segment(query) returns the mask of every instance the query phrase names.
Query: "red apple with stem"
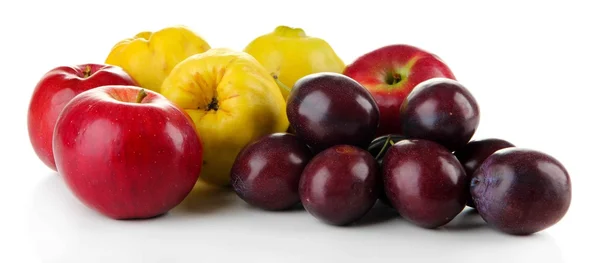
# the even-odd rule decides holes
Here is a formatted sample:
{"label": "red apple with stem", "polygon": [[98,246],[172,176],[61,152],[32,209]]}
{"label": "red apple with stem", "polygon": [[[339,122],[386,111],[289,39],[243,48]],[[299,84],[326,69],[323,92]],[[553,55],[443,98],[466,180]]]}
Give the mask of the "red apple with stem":
{"label": "red apple with stem", "polygon": [[377,136],[392,134],[401,134],[400,117],[400,107],[405,99],[417,84],[434,77],[442,77],[456,79],[447,64],[434,54],[414,46],[403,44],[396,44],[382,47],[369,52],[359,57],[345,68],[343,73],[357,81],[370,91],[378,105],[381,116]]}
{"label": "red apple with stem", "polygon": [[158,93],[133,86],[121,86],[116,85],[100,87],[80,93],[69,102],[59,116],[53,138],[53,149],[58,171],[74,195],[87,206],[108,217],[116,219],[139,219],[155,217],[166,213],[180,203],[193,188],[201,172],[203,157],[203,147],[202,142],[189,115]]}
{"label": "red apple with stem", "polygon": [[108,65],[91,63],[71,66],[61,66],[53,69],[44,74],[37,84],[31,97],[28,112],[28,129],[30,141],[36,154],[45,165],[56,171],[56,167],[52,150],[52,141],[53,133],[58,116],[66,104],[75,96],[84,91],[101,86],[108,85],[131,85],[136,86],[137,84],[132,77],[119,67]]}

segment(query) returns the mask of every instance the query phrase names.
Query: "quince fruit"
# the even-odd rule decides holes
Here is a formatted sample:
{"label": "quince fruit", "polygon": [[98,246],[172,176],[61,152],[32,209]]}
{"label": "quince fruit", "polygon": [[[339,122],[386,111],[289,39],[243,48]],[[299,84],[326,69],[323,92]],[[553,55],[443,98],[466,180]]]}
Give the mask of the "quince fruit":
{"label": "quince fruit", "polygon": [[298,79],[312,73],[327,72],[342,73],[345,67],[343,60],[338,56],[330,45],[324,40],[320,38],[307,35],[302,28],[294,28],[282,25],[275,28],[272,32],[260,36],[253,40],[245,47],[244,51],[257,59],[277,80],[283,96],[287,100],[290,90]]}
{"label": "quince fruit", "polygon": [[225,186],[230,185],[230,171],[239,151],[249,143],[263,136],[278,132],[285,132],[289,125],[286,113],[286,103],[274,79],[262,65],[247,53],[224,48],[214,48],[200,54],[192,55],[178,64],[165,79],[161,88],[162,94],[187,112],[195,124],[198,134],[202,139],[204,151],[203,168],[199,179],[212,185]]}
{"label": "quince fruit", "polygon": [[173,68],[177,64],[189,56],[200,53],[210,49],[210,45],[199,35],[188,28],[184,26],[167,27],[155,32],[144,31],[139,33],[132,38],[127,38],[114,45],[104,63],[119,66],[128,73],[144,88],[159,92],[163,81]]}

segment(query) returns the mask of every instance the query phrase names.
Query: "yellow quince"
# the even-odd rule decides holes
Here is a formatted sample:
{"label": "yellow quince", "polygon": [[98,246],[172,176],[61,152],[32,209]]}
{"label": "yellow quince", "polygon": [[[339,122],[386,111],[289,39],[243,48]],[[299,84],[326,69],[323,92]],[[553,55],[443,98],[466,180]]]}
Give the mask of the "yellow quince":
{"label": "yellow quince", "polygon": [[164,28],[155,32],[145,31],[138,33],[132,38],[127,38],[115,44],[106,58],[105,63],[122,67],[128,73],[144,88],[159,92],[163,81],[173,68],[181,61],[192,55],[204,52],[212,47],[201,37],[201,36],[185,26],[174,26]]}
{"label": "yellow quince", "polygon": [[342,73],[345,67],[345,63],[335,52],[328,42],[320,38],[307,35],[305,31],[301,28],[294,28],[282,25],[275,28],[272,32],[258,37],[253,40],[245,47],[244,51],[256,58],[277,80],[283,96],[287,100],[290,90],[298,79],[312,73],[325,72],[329,72]]}
{"label": "yellow quince", "polygon": [[200,176],[201,180],[212,185],[225,186],[230,184],[230,170],[240,150],[249,143],[265,135],[278,132],[285,132],[289,125],[286,113],[286,103],[275,81],[266,69],[251,56],[244,52],[223,48],[214,48],[200,54],[192,55],[178,64],[165,79],[161,88],[162,95],[186,111],[192,119],[203,142],[204,154],[202,171]]}

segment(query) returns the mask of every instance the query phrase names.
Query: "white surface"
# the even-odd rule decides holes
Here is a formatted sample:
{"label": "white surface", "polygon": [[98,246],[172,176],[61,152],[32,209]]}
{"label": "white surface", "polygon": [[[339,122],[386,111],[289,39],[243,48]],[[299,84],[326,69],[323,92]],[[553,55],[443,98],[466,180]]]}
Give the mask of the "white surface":
{"label": "white surface", "polygon": [[[2,213],[0,220],[0,262],[225,262],[232,260],[247,262],[511,262],[597,262],[599,172],[598,167],[598,67],[600,42],[597,37],[600,20],[591,1],[545,1],[539,5],[517,1],[501,1],[496,4],[413,1],[363,1],[359,4],[342,4],[335,1],[239,1],[189,1],[195,4],[171,0],[144,4],[127,1],[23,1],[3,1],[0,5],[0,72],[2,87],[1,165],[0,198]],[[567,168],[573,180],[573,201],[567,216],[557,225],[533,236],[516,238],[492,231],[476,217],[458,218],[446,228],[436,231],[419,229],[397,218],[350,228],[330,227],[319,223],[305,212],[275,213],[260,212],[249,208],[231,194],[216,194],[211,197],[192,196],[194,201],[178,208],[167,216],[147,221],[113,221],[102,217],[83,206],[71,195],[59,178],[40,162],[31,150],[26,129],[26,111],[30,93],[41,75],[55,66],[91,62],[102,62],[115,42],[143,30],[154,30],[174,24],[183,24],[193,28],[207,39],[211,45],[241,49],[252,39],[282,24],[304,28],[309,34],[325,38],[348,63],[361,54],[386,44],[407,43],[435,52],[448,63],[456,75],[475,95],[482,109],[482,121],[475,138],[500,137],[524,147],[534,148],[556,156]],[[385,217],[386,211],[376,210],[372,222]]]}

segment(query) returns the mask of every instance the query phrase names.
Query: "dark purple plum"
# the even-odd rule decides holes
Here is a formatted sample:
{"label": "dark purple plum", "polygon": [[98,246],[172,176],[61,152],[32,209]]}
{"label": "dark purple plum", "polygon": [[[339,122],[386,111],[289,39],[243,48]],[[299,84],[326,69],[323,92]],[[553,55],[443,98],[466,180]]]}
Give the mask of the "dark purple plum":
{"label": "dark purple plum", "polygon": [[323,222],[333,225],[348,225],[360,219],[370,210],[377,200],[380,191],[379,182],[379,168],[374,158],[364,149],[349,145],[336,145],[318,153],[305,168],[302,174],[299,187],[301,201],[305,209],[313,216]]}
{"label": "dark purple plum", "polygon": [[[494,138],[487,138],[489,139],[475,140],[471,141],[460,149],[454,152],[454,154],[462,164],[467,176],[469,182],[472,179],[474,171],[492,154],[496,151],[504,148],[515,147],[513,144],[505,140]],[[468,192],[467,206],[474,207],[470,192],[469,190]]]}
{"label": "dark purple plum", "polygon": [[295,133],[310,146],[313,151],[318,152],[335,145],[346,144],[366,148],[375,136],[379,123],[379,110],[375,101],[369,91],[356,81],[344,75],[336,73],[323,72],[308,75],[298,80],[293,87],[287,101],[287,115],[291,126]]}
{"label": "dark purple plum", "polygon": [[283,210],[288,209],[299,203],[298,186],[303,169],[312,157],[312,153],[308,148],[297,136],[287,133],[275,133],[261,138],[247,145],[237,156],[231,170],[231,176],[232,186],[236,194],[243,200],[253,206],[267,210]]}
{"label": "dark purple plum", "polygon": [[529,235],[543,230],[559,222],[567,212],[571,201],[571,182],[570,177],[566,169],[557,159],[544,153],[530,149],[512,147],[499,150],[488,157],[475,172],[471,184],[471,192],[475,205],[483,219],[494,228],[506,233],[516,235]]}
{"label": "dark purple plum", "polygon": [[420,139],[405,139],[395,144],[387,152],[382,164],[382,174],[385,192],[391,204],[403,218],[423,228],[438,228],[448,223],[464,209],[467,198],[467,190],[469,186],[465,172],[460,163],[453,154],[444,147],[436,142]]}
{"label": "dark purple plum", "polygon": [[479,107],[475,99],[472,95],[462,84],[455,80],[444,78],[432,78],[418,84],[409,94],[403,103],[400,110],[400,121],[402,129],[402,134],[410,138],[423,139],[434,141],[446,147],[451,151],[455,151],[468,143],[474,134],[480,122],[480,112]]}

